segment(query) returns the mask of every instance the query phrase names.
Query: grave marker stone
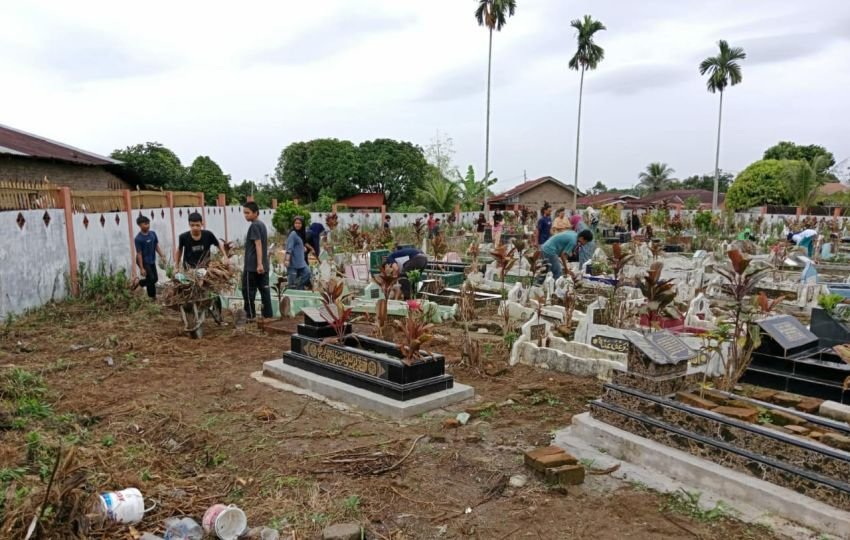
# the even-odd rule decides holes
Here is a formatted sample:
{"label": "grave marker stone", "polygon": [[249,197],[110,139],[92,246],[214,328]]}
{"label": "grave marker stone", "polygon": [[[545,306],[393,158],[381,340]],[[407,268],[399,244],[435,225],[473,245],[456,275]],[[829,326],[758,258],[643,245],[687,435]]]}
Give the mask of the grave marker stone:
{"label": "grave marker stone", "polygon": [[789,315],[781,315],[762,320],[757,323],[763,332],[762,343],[757,352],[786,358],[793,355],[816,347],[818,343],[818,338],[801,324],[799,320]]}

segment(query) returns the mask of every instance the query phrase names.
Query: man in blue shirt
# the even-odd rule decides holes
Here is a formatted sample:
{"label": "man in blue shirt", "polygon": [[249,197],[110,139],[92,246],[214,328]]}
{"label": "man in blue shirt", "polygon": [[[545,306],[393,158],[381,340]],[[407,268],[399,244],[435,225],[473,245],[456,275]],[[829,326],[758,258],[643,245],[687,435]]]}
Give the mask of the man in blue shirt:
{"label": "man in blue shirt", "polygon": [[409,271],[416,270],[421,271],[426,268],[428,260],[426,255],[417,249],[413,248],[401,248],[397,247],[386,259],[385,264],[393,267],[400,275],[399,283],[405,300],[411,299],[411,285],[407,275]]}
{"label": "man in blue shirt", "polygon": [[566,260],[566,254],[571,253],[575,250],[577,246],[582,246],[593,240],[593,233],[586,229],[578,233],[574,231],[568,231],[554,235],[550,238],[542,245],[541,250],[544,258],[549,265],[554,279],[558,279],[563,273],[563,268],[568,264]]}
{"label": "man in blue shirt", "polygon": [[155,232],[150,229],[150,219],[144,216],[139,216],[136,221],[140,231],[136,236],[134,241],[136,253],[136,263],[140,269],[141,281],[137,278],[133,280],[132,288],[134,289],[140,286],[144,286],[150,298],[156,298],[156,285],[158,278],[156,259],[157,254],[164,259],[164,253],[159,245],[158,238]]}
{"label": "man in blue shirt", "polygon": [[318,260],[321,250],[321,239],[326,236],[325,226],[318,222],[312,222],[307,229],[307,244],[311,249]]}
{"label": "man in blue shirt", "polygon": [[552,225],[551,214],[551,208],[546,202],[541,211],[541,216],[537,223],[536,237],[538,246],[542,246],[551,236],[551,229]]}

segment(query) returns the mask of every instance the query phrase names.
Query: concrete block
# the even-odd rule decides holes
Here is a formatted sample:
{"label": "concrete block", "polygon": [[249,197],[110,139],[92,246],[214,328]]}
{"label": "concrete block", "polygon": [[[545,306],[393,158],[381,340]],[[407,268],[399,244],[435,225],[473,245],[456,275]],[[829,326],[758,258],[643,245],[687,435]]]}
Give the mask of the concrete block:
{"label": "concrete block", "polygon": [[846,451],[850,451],[850,437],[845,436],[833,433],[824,433],[820,440],[823,443],[838,449]]}
{"label": "concrete block", "polygon": [[758,411],[754,409],[749,408],[733,407],[724,406],[713,409],[713,412],[738,420],[750,423],[754,423],[758,417]]}
{"label": "concrete block", "polygon": [[342,523],[328,526],[323,530],[322,537],[323,540],[360,540],[362,537],[361,526],[357,523]]}
{"label": "concrete block", "polygon": [[676,392],[676,398],[677,400],[687,405],[708,410],[718,407],[716,403],[710,400],[702,398],[695,394],[687,392]]}
{"label": "concrete block", "polygon": [[783,428],[786,432],[791,434],[801,436],[805,436],[809,434],[811,430],[803,426],[795,425],[788,425]]}
{"label": "concrete block", "polygon": [[762,389],[753,393],[750,397],[756,400],[766,402],[770,402],[771,400],[778,392],[774,390],[766,389]]}
{"label": "concrete block", "polygon": [[475,395],[472,387],[455,382],[453,388],[406,401],[398,401],[346,383],[334,380],[291,366],[284,364],[282,359],[263,363],[263,376],[289,383],[314,392],[332,400],[338,401],[396,419],[411,417],[469,399]]}
{"label": "concrete block", "polygon": [[837,420],[850,423],[850,405],[846,405],[833,401],[824,401],[821,405],[818,411],[820,415]]}
{"label": "concrete block", "polygon": [[778,405],[786,407],[794,407],[801,402],[803,398],[799,396],[783,393],[778,393],[771,397],[772,402]]}
{"label": "concrete block", "polygon": [[823,402],[823,400],[812,398],[806,398],[794,407],[798,410],[810,414],[817,414],[821,405]]}

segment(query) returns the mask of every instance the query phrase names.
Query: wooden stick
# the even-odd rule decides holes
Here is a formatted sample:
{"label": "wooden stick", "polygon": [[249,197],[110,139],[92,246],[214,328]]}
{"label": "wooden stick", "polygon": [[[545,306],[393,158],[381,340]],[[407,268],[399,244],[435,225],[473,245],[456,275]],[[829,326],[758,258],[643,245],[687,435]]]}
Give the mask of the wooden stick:
{"label": "wooden stick", "polygon": [[387,468],[381,469],[372,473],[375,475],[383,474],[383,473],[391,471],[395,469],[403,463],[412,453],[416,445],[425,435],[424,434],[417,437],[414,441],[406,455],[393,465]]}

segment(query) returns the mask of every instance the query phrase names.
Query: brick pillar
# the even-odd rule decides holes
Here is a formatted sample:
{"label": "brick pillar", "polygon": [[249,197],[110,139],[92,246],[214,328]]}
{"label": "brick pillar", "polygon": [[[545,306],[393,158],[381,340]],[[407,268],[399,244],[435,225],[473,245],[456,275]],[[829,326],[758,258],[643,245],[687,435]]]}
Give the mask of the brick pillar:
{"label": "brick pillar", "polygon": [[205,202],[204,193],[197,193],[198,200],[198,204],[200,208],[200,213],[202,217],[204,229],[206,226],[206,221]]}
{"label": "brick pillar", "polygon": [[246,201],[249,202],[254,202],[254,198],[253,195],[249,195],[246,197]]}
{"label": "brick pillar", "polygon": [[174,215],[174,211],[173,192],[169,190],[166,194],[166,202],[168,206],[169,210],[169,217],[171,225],[172,254],[173,260],[176,261],[178,249],[176,238],[176,225]]}
{"label": "brick pillar", "polygon": [[797,207],[796,210],[796,216],[799,217],[802,215],[802,209],[801,207]]}
{"label": "brick pillar", "polygon": [[78,296],[80,292],[79,286],[78,269],[78,263],[73,224],[73,209],[72,204],[71,191],[69,187],[63,187],[59,189],[59,196],[64,212],[67,248],[68,248],[69,270],[70,288],[72,296]]}
{"label": "brick pillar", "polygon": [[386,213],[386,205],[382,205],[381,208],[381,217],[379,225],[379,227],[383,227],[383,224],[385,220]]}
{"label": "brick pillar", "polygon": [[278,205],[278,200],[275,198],[273,198],[271,202],[271,206],[273,210],[277,210],[276,209]]}
{"label": "brick pillar", "polygon": [[137,275],[136,255],[134,243],[132,206],[131,191],[125,189],[123,192],[123,197],[125,209],[127,217],[127,222],[129,241],[129,246],[131,258],[131,278],[135,278]]}
{"label": "brick pillar", "polygon": [[222,208],[222,210],[224,217],[224,235],[225,243],[229,241],[228,235],[229,237],[227,214],[227,210],[226,195],[221,193],[218,197],[218,206]]}
{"label": "brick pillar", "polygon": [[833,217],[836,218],[840,217],[841,215],[841,208],[839,207],[835,207],[833,211]]}

